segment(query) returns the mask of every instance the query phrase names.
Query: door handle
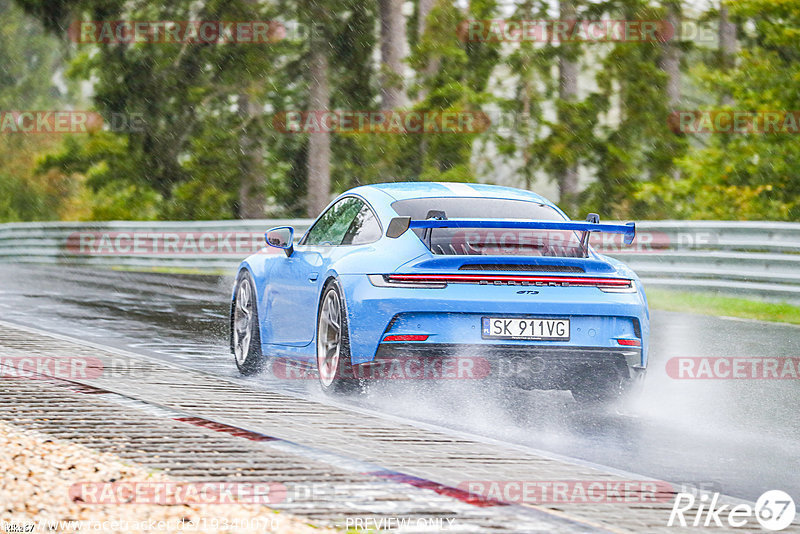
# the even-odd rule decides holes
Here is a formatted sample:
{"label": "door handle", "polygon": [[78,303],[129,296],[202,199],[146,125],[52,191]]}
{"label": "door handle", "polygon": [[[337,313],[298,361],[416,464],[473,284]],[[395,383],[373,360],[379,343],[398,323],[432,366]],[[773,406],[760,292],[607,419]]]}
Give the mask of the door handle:
{"label": "door handle", "polygon": [[316,272],[311,272],[313,273],[309,273],[308,277],[309,281],[314,282],[318,279],[318,273]]}

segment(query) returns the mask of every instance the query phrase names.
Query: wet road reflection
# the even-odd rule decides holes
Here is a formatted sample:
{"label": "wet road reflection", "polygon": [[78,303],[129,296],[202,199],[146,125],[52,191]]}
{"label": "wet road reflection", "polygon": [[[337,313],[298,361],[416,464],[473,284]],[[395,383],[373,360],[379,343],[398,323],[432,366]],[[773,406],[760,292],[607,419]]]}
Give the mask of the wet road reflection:
{"label": "wet road reflection", "polygon": [[[666,312],[652,312],[651,363],[641,397],[612,413],[577,408],[568,393],[554,392],[498,391],[480,384],[448,383],[422,388],[419,383],[399,381],[374,387],[368,397],[335,401],[357,409],[372,410],[566,456],[673,482],[685,483],[753,500],[767,489],[782,489],[800,498],[800,421],[797,416],[800,387],[799,380],[677,380],[664,373],[667,360],[676,357],[800,357],[800,327]],[[228,301],[232,278],[114,272],[60,267],[4,265],[0,267],[0,315],[2,319],[145,354],[215,374],[238,377],[227,343]],[[313,380],[280,380],[267,376],[245,379],[252,387],[276,389],[330,403],[320,392]]]}

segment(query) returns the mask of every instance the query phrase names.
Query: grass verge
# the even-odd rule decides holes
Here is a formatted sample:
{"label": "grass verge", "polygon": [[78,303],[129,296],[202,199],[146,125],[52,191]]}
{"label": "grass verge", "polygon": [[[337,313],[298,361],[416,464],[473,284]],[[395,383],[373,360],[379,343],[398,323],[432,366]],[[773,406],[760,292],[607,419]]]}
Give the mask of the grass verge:
{"label": "grass verge", "polygon": [[706,292],[687,292],[658,289],[650,289],[646,291],[649,304],[652,309],[695,313],[708,315],[737,317],[772,322],[779,322],[800,325],[800,306],[793,305],[785,302],[769,302],[722,295]]}

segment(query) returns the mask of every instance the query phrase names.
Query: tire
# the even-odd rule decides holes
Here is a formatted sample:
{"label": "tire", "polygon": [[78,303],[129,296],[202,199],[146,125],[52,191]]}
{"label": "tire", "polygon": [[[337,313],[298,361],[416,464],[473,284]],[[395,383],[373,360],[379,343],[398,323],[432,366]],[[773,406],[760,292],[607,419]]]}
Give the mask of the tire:
{"label": "tire", "polygon": [[263,367],[263,358],[261,347],[260,333],[255,286],[251,276],[248,271],[244,270],[239,273],[231,314],[231,347],[235,362],[239,371],[243,375],[252,375],[258,373]]}
{"label": "tire", "polygon": [[321,389],[328,394],[348,394],[361,392],[363,388],[361,381],[355,377],[351,362],[349,339],[349,331],[345,301],[338,281],[332,279],[325,286],[322,292],[318,314],[316,339],[317,367]]}

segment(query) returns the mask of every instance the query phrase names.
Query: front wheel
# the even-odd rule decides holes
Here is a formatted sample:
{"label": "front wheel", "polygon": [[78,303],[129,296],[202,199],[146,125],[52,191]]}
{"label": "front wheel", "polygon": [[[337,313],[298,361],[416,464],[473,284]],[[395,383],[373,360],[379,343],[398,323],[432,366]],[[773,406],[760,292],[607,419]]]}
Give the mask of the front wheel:
{"label": "front wheel", "polygon": [[353,393],[361,389],[360,381],[356,377],[353,370],[350,357],[349,334],[346,309],[344,299],[339,284],[335,279],[328,283],[323,291],[318,314],[316,354],[320,386],[324,392],[331,394],[336,393]]}
{"label": "front wheel", "polygon": [[260,371],[263,363],[256,298],[255,287],[251,277],[248,271],[242,271],[238,278],[233,305],[231,326],[232,330],[231,340],[232,350],[238,370],[244,375],[251,375]]}

